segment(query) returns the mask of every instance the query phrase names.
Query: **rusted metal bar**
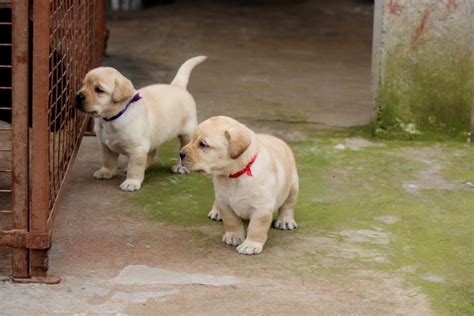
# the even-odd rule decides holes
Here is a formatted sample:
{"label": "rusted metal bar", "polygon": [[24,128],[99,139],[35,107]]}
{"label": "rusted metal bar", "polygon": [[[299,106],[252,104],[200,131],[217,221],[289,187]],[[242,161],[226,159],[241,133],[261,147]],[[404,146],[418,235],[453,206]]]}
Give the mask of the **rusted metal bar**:
{"label": "rusted metal bar", "polygon": [[[12,66],[14,70],[12,74],[12,145],[12,166],[12,228],[20,230],[28,230],[29,218],[29,196],[28,185],[29,169],[28,112],[28,62],[29,58],[28,54],[29,30],[29,11],[28,0],[18,0],[13,3],[12,10],[12,36],[13,40],[12,53]],[[29,250],[24,246],[12,246],[18,248],[12,249],[12,277],[28,277],[29,273]]]}
{"label": "rusted metal bar", "polygon": [[98,48],[95,53],[96,57],[95,61],[96,65],[99,65],[102,58],[105,54],[106,44],[107,38],[107,34],[105,20],[106,22],[105,15],[106,17],[105,5],[105,1],[101,0],[97,0],[97,10],[95,10],[97,15],[96,17],[97,21],[97,38],[96,42],[99,47]]}
{"label": "rusted metal bar", "polygon": [[[51,238],[50,234],[46,233],[31,233],[24,229],[11,229],[13,230],[6,231],[0,230],[0,246],[4,246],[13,247],[19,249],[47,249],[50,247],[51,241],[50,243]],[[13,276],[16,277],[21,277],[23,276]],[[28,277],[27,275],[23,277]]]}
{"label": "rusted metal bar", "polygon": [[[33,8],[33,89],[33,130],[35,131],[32,136],[32,168],[35,172],[31,175],[32,181],[31,200],[32,198],[31,219],[31,224],[30,231],[33,233],[45,233],[49,232],[48,221],[48,178],[48,159],[49,155],[48,148],[49,127],[48,116],[48,105],[49,83],[48,77],[49,71],[49,35],[50,27],[49,23],[50,1],[33,1]],[[48,264],[47,250],[31,250],[30,254],[31,276],[38,278],[43,278],[47,277]]]}
{"label": "rusted metal bar", "polygon": [[[56,0],[42,1],[20,0],[28,2],[33,12],[33,59],[32,63],[33,73],[32,79],[33,83],[33,109],[32,160],[31,167],[34,172],[30,175],[31,185],[30,232],[4,231],[0,233],[0,242],[18,248],[30,246],[30,276],[26,278],[13,278],[18,282],[58,283],[60,278],[47,275],[48,263],[47,250],[50,245],[50,238],[52,222],[57,213],[64,191],[64,187],[76,156],[87,122],[86,116],[77,112],[73,107],[74,97],[85,73],[93,67],[98,66],[103,53],[105,32],[104,0],[84,1],[66,1]],[[44,239],[27,242],[31,236]]]}

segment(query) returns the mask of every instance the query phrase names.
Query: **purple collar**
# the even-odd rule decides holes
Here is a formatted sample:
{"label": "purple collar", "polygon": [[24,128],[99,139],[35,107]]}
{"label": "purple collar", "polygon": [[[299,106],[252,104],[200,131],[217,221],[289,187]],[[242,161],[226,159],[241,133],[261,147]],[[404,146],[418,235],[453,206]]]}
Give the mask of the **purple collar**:
{"label": "purple collar", "polygon": [[103,120],[109,122],[117,119],[123,115],[127,110],[131,104],[141,99],[142,99],[138,91],[128,102],[125,107],[125,108],[115,115],[109,118],[103,118]]}

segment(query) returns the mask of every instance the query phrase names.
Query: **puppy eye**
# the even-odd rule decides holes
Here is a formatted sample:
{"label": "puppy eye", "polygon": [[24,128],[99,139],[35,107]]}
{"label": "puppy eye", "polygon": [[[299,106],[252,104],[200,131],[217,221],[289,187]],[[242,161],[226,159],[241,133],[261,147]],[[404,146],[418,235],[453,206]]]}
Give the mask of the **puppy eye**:
{"label": "puppy eye", "polygon": [[202,148],[209,148],[209,146],[206,142],[205,143],[202,139],[199,144],[199,147]]}
{"label": "puppy eye", "polygon": [[98,86],[96,87],[95,88],[95,92],[98,93],[102,93],[105,91],[103,89]]}

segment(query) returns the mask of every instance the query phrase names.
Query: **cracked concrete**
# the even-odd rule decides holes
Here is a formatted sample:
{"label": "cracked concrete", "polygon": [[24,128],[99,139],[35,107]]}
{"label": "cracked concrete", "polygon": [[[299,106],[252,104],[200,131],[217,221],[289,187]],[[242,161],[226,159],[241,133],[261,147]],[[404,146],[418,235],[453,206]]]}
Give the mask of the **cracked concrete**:
{"label": "cracked concrete", "polygon": [[193,284],[219,286],[232,285],[239,282],[237,278],[230,276],[224,276],[220,277],[203,274],[187,274],[172,272],[157,268],[153,268],[142,265],[134,265],[125,267],[116,278],[112,279],[112,282],[119,284],[133,284],[137,285],[152,284],[171,284],[175,285],[186,284]]}

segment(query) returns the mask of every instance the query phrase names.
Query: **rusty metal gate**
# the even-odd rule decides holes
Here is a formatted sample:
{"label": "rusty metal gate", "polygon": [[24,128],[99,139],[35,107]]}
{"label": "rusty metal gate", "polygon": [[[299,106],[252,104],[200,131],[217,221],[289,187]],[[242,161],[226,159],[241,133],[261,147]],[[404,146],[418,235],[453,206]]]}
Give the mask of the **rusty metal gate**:
{"label": "rusty metal gate", "polygon": [[[10,274],[16,282],[31,282],[58,283],[59,278],[48,275],[48,250],[51,245],[51,232],[52,222],[58,209],[65,181],[78,150],[82,135],[87,124],[87,117],[75,110],[73,105],[76,92],[86,71],[99,65],[104,48],[105,24],[104,0],[0,0],[0,222],[0,265],[5,265],[6,257],[11,263]],[[0,266],[0,273],[7,269]]]}

